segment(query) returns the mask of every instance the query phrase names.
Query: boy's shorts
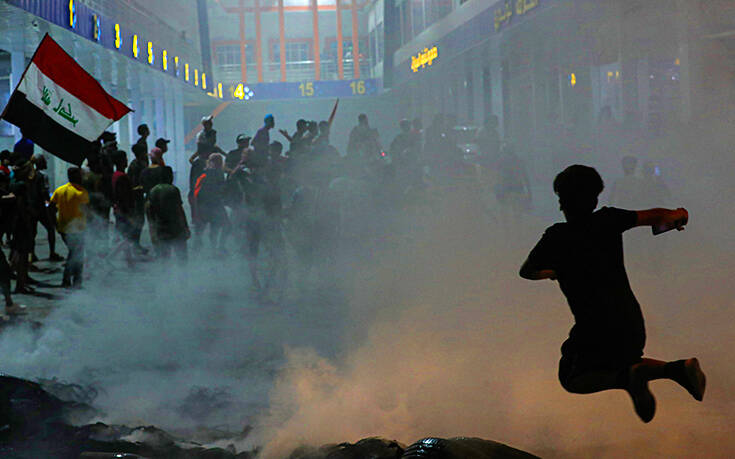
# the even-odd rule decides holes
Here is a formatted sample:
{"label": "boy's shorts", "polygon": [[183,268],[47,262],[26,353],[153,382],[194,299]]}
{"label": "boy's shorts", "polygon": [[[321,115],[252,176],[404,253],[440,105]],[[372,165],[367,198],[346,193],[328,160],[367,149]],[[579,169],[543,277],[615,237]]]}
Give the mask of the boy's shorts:
{"label": "boy's shorts", "polygon": [[571,382],[578,377],[592,372],[619,372],[618,388],[623,389],[627,384],[628,371],[630,366],[640,362],[643,354],[642,350],[631,350],[603,349],[591,349],[575,344],[569,339],[562,346],[562,357],[559,363],[559,370],[558,374],[561,385],[570,392]]}

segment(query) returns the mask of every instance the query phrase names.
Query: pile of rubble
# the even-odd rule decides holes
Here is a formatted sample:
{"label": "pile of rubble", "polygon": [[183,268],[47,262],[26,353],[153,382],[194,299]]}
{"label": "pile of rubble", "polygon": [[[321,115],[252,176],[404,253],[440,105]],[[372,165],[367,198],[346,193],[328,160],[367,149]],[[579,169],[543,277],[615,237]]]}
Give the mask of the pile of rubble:
{"label": "pile of rubble", "polygon": [[[108,425],[100,423],[77,426],[86,419],[91,419],[98,413],[86,402],[94,399],[94,393],[91,389],[49,381],[38,383],[8,376],[0,376],[0,457],[7,459],[111,459],[115,458],[132,459],[248,459],[257,457],[258,450],[237,453],[232,445],[226,448],[208,448],[196,442],[183,440],[154,427],[131,427]],[[535,456],[495,442],[469,438],[442,439],[426,438],[406,447],[397,442],[376,438],[368,438],[353,444],[326,445],[321,447],[301,447],[289,454],[288,459],[412,459],[429,458],[440,459],[531,459]],[[249,431],[245,430],[238,435],[243,438]]]}

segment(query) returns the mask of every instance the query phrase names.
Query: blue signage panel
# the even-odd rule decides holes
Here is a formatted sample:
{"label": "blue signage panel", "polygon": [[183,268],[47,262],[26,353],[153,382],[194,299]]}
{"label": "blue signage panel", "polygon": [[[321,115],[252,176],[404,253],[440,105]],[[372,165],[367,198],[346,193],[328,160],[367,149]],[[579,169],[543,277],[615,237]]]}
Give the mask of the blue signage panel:
{"label": "blue signage panel", "polygon": [[183,57],[179,57],[174,47],[165,47],[163,43],[156,42],[153,37],[147,37],[139,31],[101,15],[79,1],[71,0],[7,0],[7,3],[22,9],[49,22],[57,25],[90,40],[97,42],[104,47],[120,53],[143,64],[186,82],[201,89],[212,90],[215,86],[207,80],[208,87],[204,88],[204,82],[199,71],[192,66],[188,76],[183,68],[188,65]]}
{"label": "blue signage panel", "polygon": [[382,79],[355,79],[353,80],[338,80],[294,82],[260,83],[249,84],[243,83],[235,83],[226,88],[226,94],[222,94],[229,100],[242,100],[246,101],[254,100],[292,99],[331,98],[340,98],[369,96],[378,94],[382,86]]}

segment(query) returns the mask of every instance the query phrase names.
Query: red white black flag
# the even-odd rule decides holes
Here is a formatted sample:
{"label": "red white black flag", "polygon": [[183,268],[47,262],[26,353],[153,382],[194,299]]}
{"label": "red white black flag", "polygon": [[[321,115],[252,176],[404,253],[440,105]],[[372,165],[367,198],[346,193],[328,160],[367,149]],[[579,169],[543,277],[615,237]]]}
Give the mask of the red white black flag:
{"label": "red white black flag", "polygon": [[110,125],[130,112],[129,108],[108,94],[96,80],[88,73],[47,34],[41,42],[23,76],[0,117],[20,128],[25,136],[45,150],[68,162],[79,165],[83,162],[92,144]]}

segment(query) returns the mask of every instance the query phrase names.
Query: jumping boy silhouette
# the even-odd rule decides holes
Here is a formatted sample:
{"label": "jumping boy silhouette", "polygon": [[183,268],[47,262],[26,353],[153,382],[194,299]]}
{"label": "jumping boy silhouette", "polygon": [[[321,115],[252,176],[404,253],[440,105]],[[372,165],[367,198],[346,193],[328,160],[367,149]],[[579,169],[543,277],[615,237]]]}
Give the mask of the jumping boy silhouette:
{"label": "jumping boy silhouette", "polygon": [[553,188],[559,198],[560,208],[568,222],[549,226],[520,269],[520,276],[528,280],[557,279],[575,318],[575,323],[562,347],[562,356],[559,366],[559,377],[562,387],[572,393],[586,394],[612,389],[625,389],[631,396],[636,412],[643,422],[651,422],[655,413],[655,400],[648,387],[648,382],[657,379],[670,379],[681,385],[698,401],[702,400],[705,388],[705,377],[696,358],[667,362],[642,357],[645,340],[644,322],[640,307],[630,287],[623,261],[622,232],[637,226],[651,226],[655,229],[682,229],[688,218],[688,212],[682,208],[671,210],[660,208],[638,211],[604,207],[596,211],[599,195],[604,187],[602,179],[594,168],[573,164],[555,177]]}

